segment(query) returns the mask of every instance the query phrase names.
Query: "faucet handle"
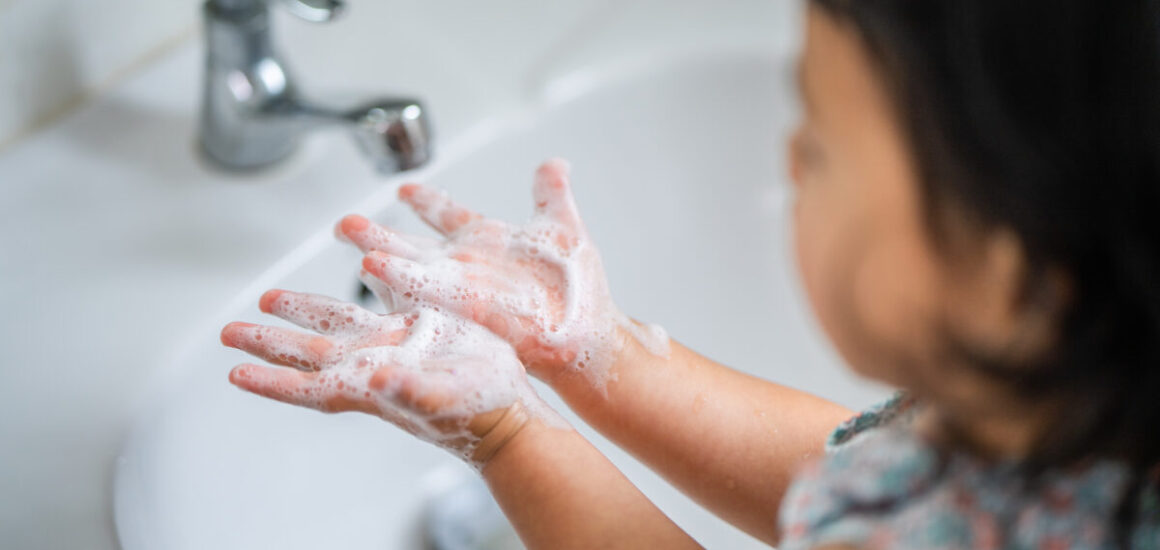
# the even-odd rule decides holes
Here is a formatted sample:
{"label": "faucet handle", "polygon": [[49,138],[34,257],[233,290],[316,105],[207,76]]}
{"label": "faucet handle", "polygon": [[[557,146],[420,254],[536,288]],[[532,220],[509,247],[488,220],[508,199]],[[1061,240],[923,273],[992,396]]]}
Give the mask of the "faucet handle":
{"label": "faucet handle", "polygon": [[327,22],[332,20],[339,16],[343,11],[346,3],[342,0],[283,0],[283,3],[290,12],[302,19],[313,22]]}

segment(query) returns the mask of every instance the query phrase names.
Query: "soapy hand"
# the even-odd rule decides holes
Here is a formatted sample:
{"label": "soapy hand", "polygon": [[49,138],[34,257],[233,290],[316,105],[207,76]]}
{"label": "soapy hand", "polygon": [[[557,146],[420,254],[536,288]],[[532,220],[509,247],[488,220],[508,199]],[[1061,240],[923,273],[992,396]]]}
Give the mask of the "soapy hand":
{"label": "soapy hand", "polygon": [[555,415],[536,395],[510,346],[483,328],[455,316],[423,307],[382,316],[352,304],[322,296],[273,290],[261,297],[260,309],[314,332],[233,322],[222,329],[222,342],[285,368],[246,364],[237,366],[229,373],[232,384],[266,397],[327,412],[360,411],[380,416],[418,437],[451,450],[479,467],[531,417],[550,419]]}
{"label": "soapy hand", "polygon": [[424,220],[446,238],[435,240],[398,233],[355,215],[342,219],[336,231],[368,254],[364,257],[364,281],[385,303],[404,308],[419,306],[444,309],[479,323],[510,343],[530,372],[549,381],[563,373],[581,374],[601,389],[611,376],[609,370],[626,338],[635,338],[656,354],[667,354],[668,338],[660,327],[638,325],[620,312],[611,299],[599,254],[581,220],[569,187],[567,162],[553,159],[538,168],[533,189],[535,213],[526,224],[518,226],[486,218],[451,201],[445,194],[419,185],[404,185],[398,195]]}

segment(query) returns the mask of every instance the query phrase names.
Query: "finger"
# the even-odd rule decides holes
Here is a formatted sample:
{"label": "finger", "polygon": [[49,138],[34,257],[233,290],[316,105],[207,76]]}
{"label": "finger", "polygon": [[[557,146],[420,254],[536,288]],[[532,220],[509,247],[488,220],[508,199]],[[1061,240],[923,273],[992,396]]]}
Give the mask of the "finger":
{"label": "finger", "polygon": [[393,297],[408,303],[413,303],[420,295],[419,291],[425,287],[429,281],[423,281],[427,271],[421,264],[402,258],[388,255],[379,251],[372,251],[363,258],[363,268],[371,275],[386,285],[391,290]]}
{"label": "finger", "polygon": [[321,373],[317,379],[318,395],[318,409],[324,412],[337,412],[356,411],[379,415],[380,411],[374,396],[364,382],[365,378],[361,376],[350,377],[350,373],[330,372]]}
{"label": "finger", "polygon": [[[449,402],[443,397],[436,398],[431,396],[423,377],[428,376],[410,369],[393,366],[384,366],[377,369],[367,382],[367,386],[372,393],[386,398],[404,409],[425,414],[429,414],[445,406]],[[422,408],[415,406],[421,400]]]}
{"label": "finger", "polygon": [[423,416],[439,415],[455,405],[462,399],[454,386],[456,380],[445,373],[437,372],[420,372],[409,370],[396,369],[392,374],[392,391],[387,394],[398,406]]}
{"label": "finger", "polygon": [[362,334],[356,341],[357,352],[347,352],[348,358],[359,357],[358,352],[365,351],[372,356],[381,357],[383,353],[382,347],[395,347],[401,345],[411,332],[411,327],[417,317],[416,313],[393,313],[380,316],[378,321],[371,330]]}
{"label": "finger", "polygon": [[564,159],[552,159],[542,164],[536,171],[533,193],[537,213],[546,216],[574,229],[581,229],[582,225],[570,187],[569,175],[570,165]]}
{"label": "finger", "polygon": [[582,369],[586,366],[584,361],[576,362],[580,354],[574,349],[546,344],[533,334],[529,334],[522,341],[513,343],[513,347],[517,350],[520,360],[526,365],[528,372],[540,376],[547,374],[552,365],[573,365],[578,368]]}
{"label": "finger", "polygon": [[401,301],[395,299],[394,292],[381,280],[366,270],[367,269],[361,269],[358,278],[362,283],[383,305],[386,311],[391,312],[396,311],[398,306],[402,305]]}
{"label": "finger", "polygon": [[420,252],[420,247],[411,238],[395,232],[358,215],[350,215],[343,218],[336,229],[340,237],[351,242],[364,253],[374,250],[378,250],[409,259],[418,259]]}
{"label": "finger", "polygon": [[402,186],[399,191],[399,198],[406,203],[427,223],[445,236],[449,236],[465,226],[483,218],[480,214],[459,205],[452,201],[446,193],[416,184],[408,184]]}
{"label": "finger", "polygon": [[342,349],[326,336],[312,335],[289,329],[234,322],[225,326],[221,333],[221,340],[224,345],[242,350],[275,364],[316,371],[339,361],[342,357]]}
{"label": "finger", "polygon": [[319,409],[323,401],[317,382],[317,374],[251,364],[242,364],[233,368],[229,375],[230,382],[241,389],[282,402]]}
{"label": "finger", "polygon": [[359,331],[379,321],[379,316],[356,305],[326,296],[273,289],[266,292],[259,300],[259,307],[262,312],[274,315],[301,327],[325,334],[332,334]]}
{"label": "finger", "polygon": [[438,278],[429,274],[428,269],[422,265],[402,258],[394,257],[373,251],[364,257],[363,268],[380,285],[388,289],[399,308],[418,303],[425,303],[432,306],[443,307],[452,312],[459,313],[466,311],[469,306],[481,299],[480,286],[477,281],[468,280],[459,269],[460,264],[453,263],[445,264],[452,267],[442,271]]}
{"label": "finger", "polygon": [[525,324],[529,322],[513,316],[502,304],[489,300],[476,300],[464,305],[460,313],[474,322],[486,328],[494,334],[504,340],[514,344],[522,342],[528,333]]}
{"label": "finger", "polygon": [[403,429],[413,434],[421,434],[427,431],[417,419],[425,415],[416,415],[414,410],[409,403],[398,399],[400,388],[405,385],[413,385],[415,382],[407,382],[411,377],[413,373],[407,369],[393,366],[384,366],[377,369],[368,380],[366,386],[366,395],[368,399],[376,404],[376,414]]}

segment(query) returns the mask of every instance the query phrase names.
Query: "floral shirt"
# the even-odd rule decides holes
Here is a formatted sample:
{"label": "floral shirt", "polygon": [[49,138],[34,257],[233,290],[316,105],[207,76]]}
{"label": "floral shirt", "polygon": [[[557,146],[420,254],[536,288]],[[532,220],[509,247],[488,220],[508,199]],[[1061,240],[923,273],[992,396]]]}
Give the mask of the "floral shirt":
{"label": "floral shirt", "polygon": [[[925,549],[1098,550],[1119,548],[1112,519],[1128,477],[1126,467],[1111,461],[1099,461],[1083,468],[1048,472],[1034,491],[1025,489],[1013,464],[989,463],[964,455],[940,455],[911,429],[916,402],[901,394],[845,422],[830,437],[825,458],[802,471],[788,490],[781,512],[782,550],[810,550],[821,546],[846,544],[863,549]],[[1143,491],[1139,517],[1130,534],[1131,550],[1160,550],[1160,500],[1154,491]]]}

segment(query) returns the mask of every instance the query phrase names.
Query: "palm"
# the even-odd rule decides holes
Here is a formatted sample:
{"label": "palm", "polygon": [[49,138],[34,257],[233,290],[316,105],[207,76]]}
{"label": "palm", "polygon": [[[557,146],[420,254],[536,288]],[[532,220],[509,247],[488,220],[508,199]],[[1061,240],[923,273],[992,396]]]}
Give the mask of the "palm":
{"label": "palm", "polygon": [[566,163],[551,160],[538,170],[534,189],[535,211],[528,223],[518,226],[488,219],[453,202],[443,194],[414,184],[402,187],[399,196],[446,239],[437,241],[396,233],[354,215],[341,222],[339,232],[367,253],[364,264],[372,290],[397,307],[410,307],[418,304],[444,308],[479,323],[510,343],[533,374],[550,376],[561,370],[596,371],[606,367],[618,345],[619,328],[630,323],[616,308],[609,293],[600,258],[578,214],[569,189]]}
{"label": "palm", "polygon": [[484,329],[451,315],[425,308],[382,316],[348,303],[321,296],[273,290],[262,297],[261,309],[314,332],[310,333],[277,327],[232,323],[222,331],[222,342],[289,369],[243,363],[230,372],[230,380],[244,389],[277,400],[329,412],[360,411],[380,416],[421,438],[462,453],[469,453],[478,418],[520,403],[532,405],[538,402],[520,363],[508,345]]}

